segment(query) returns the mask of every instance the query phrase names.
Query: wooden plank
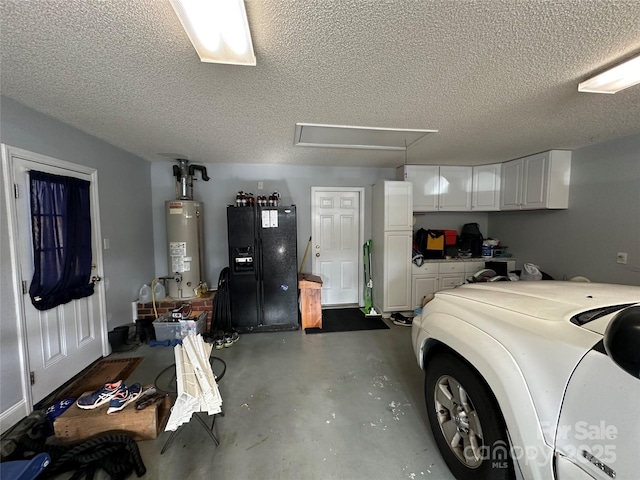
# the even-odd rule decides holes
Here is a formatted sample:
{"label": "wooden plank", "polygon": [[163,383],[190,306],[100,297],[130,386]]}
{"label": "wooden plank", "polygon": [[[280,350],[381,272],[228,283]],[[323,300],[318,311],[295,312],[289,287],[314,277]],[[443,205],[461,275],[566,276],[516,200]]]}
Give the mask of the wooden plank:
{"label": "wooden plank", "polygon": [[322,328],[321,292],[320,288],[301,288],[301,313],[302,329],[311,328]]}
{"label": "wooden plank", "polygon": [[303,273],[298,273],[298,279],[299,289],[305,288],[309,288],[320,289],[323,283],[321,277],[319,276]]}
{"label": "wooden plank", "polygon": [[167,396],[162,402],[154,404],[142,410],[136,410],[134,401],[121,411],[107,416],[108,404],[96,409],[88,410],[79,409],[75,403],[54,421],[54,435],[62,443],[71,443],[85,440],[107,432],[116,432],[129,434],[136,441],[155,439],[164,425],[169,415],[173,400]]}

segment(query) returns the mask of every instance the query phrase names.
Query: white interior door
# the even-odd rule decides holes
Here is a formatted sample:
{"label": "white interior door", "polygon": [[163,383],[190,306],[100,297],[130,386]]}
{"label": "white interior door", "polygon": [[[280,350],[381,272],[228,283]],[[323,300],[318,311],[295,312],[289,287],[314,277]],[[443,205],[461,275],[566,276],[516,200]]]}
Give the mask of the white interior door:
{"label": "white interior door", "polygon": [[91,182],[92,252],[93,275],[98,279],[102,276],[102,260],[100,240],[97,179],[95,170],[23,151],[12,149],[10,153],[16,190],[15,207],[17,226],[14,231],[14,240],[17,246],[19,268],[23,282],[22,306],[28,353],[28,362],[32,384],[31,400],[34,405],[100,357],[109,353],[103,284],[97,281],[93,295],[44,311],[33,308],[28,292],[34,269],[31,229],[29,171],[34,170],[60,175],[80,178]]}
{"label": "white interior door", "polygon": [[323,306],[353,304],[359,304],[362,296],[362,276],[363,213],[362,213],[364,189],[356,188],[346,188],[312,187],[312,247],[310,251],[312,258],[312,273],[321,277],[323,281],[321,302]]}

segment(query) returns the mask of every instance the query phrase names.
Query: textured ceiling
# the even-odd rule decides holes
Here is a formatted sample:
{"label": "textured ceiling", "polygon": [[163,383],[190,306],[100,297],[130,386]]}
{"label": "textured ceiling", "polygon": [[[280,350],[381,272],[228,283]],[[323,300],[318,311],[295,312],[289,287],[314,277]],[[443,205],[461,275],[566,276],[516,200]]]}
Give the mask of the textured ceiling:
{"label": "textured ceiling", "polygon": [[371,166],[394,167],[405,162],[404,152],[298,147],[293,145],[295,122],[380,127],[440,130],[409,148],[406,161],[415,164],[477,164],[502,161],[553,148],[571,149],[640,132],[640,84],[615,95],[577,93],[577,82],[640,51],[640,0],[248,0],[246,4],[258,66],[252,67],[201,63],[167,0],[0,0],[1,93],[150,161],[165,160],[159,153],[179,153],[196,162]]}

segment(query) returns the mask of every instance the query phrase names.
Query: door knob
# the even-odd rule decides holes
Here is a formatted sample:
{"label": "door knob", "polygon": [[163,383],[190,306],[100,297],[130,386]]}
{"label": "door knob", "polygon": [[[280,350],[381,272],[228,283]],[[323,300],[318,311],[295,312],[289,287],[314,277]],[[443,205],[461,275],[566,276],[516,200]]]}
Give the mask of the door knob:
{"label": "door knob", "polygon": [[90,281],[93,285],[94,284],[101,281],[103,279],[99,276],[95,276],[95,275],[91,277]]}
{"label": "door knob", "polygon": [[318,251],[315,255],[316,257],[320,257],[320,253]]}

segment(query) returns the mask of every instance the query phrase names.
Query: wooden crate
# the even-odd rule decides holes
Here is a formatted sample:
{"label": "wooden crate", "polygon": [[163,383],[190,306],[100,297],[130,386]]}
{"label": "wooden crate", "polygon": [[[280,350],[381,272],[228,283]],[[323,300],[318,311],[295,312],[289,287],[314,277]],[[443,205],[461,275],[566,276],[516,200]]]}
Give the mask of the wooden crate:
{"label": "wooden crate", "polygon": [[298,273],[298,286],[300,291],[301,301],[301,311],[302,329],[311,328],[322,328],[321,292],[322,284],[322,279],[318,276],[308,274]]}
{"label": "wooden crate", "polygon": [[54,435],[62,443],[71,443],[85,440],[102,433],[111,432],[127,433],[136,441],[155,439],[163,427],[169,415],[172,404],[172,399],[168,397],[161,402],[150,406],[142,410],[136,410],[134,401],[121,411],[107,416],[108,404],[94,410],[85,410],[78,408],[75,403],[54,421]]}

